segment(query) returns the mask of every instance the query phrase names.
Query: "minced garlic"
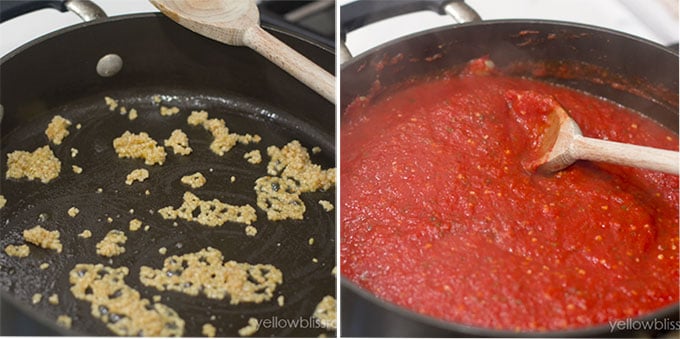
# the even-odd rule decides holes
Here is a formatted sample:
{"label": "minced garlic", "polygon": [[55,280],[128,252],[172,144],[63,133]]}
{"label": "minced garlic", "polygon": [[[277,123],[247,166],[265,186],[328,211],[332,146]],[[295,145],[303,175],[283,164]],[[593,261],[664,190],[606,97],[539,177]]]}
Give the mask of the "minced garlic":
{"label": "minced garlic", "polygon": [[67,315],[61,315],[57,318],[56,322],[58,325],[67,329],[70,329],[72,325],[72,318]]}
{"label": "minced garlic", "polygon": [[92,235],[91,231],[86,229],[79,234],[78,233],[78,237],[85,238],[90,238]]}
{"label": "minced garlic", "polygon": [[125,252],[125,248],[121,245],[124,245],[127,240],[125,233],[119,230],[110,230],[107,234],[100,242],[96,244],[96,254],[106,257],[111,257],[119,255]]}
{"label": "minced garlic", "polygon": [[108,107],[110,111],[114,111],[118,106],[118,101],[110,97],[106,96],[104,97],[105,103]]}
{"label": "minced garlic", "polygon": [[316,307],[312,316],[318,320],[320,326],[332,330],[336,329],[337,316],[336,312],[336,301],[333,296],[327,295],[322,299]]}
{"label": "minced garlic", "polygon": [[255,334],[258,331],[259,327],[259,323],[256,318],[251,317],[248,321],[248,325],[238,330],[239,335],[242,336],[251,336]]}
{"label": "minced garlic", "polygon": [[30,248],[26,245],[7,245],[4,250],[7,255],[21,258],[26,257],[30,254]]}
{"label": "minced garlic", "polygon": [[149,173],[147,169],[142,168],[140,169],[136,169],[134,170],[126,176],[126,182],[125,180],[126,185],[131,185],[136,181],[142,182],[148,178],[149,177]]}
{"label": "minced garlic", "polygon": [[215,337],[216,332],[216,328],[211,324],[209,323],[207,323],[202,326],[202,334],[208,337]]}
{"label": "minced garlic", "polygon": [[120,137],[113,139],[113,146],[119,158],[141,158],[145,160],[145,164],[150,165],[158,164],[161,165],[164,163],[166,157],[166,153],[162,146],[157,146],[157,142],[151,138],[149,136],[145,131],[138,134],[134,134],[126,130]]}
{"label": "minced garlic", "polygon": [[20,179],[25,177],[29,180],[40,179],[42,183],[48,183],[52,180],[58,177],[61,167],[60,159],[56,158],[50,147],[46,145],[31,152],[21,151],[17,151],[7,154],[7,167],[6,178],[11,179]]}
{"label": "minced garlic", "polygon": [[[335,168],[324,170],[318,165],[312,163],[306,149],[296,139],[281,148],[271,146],[267,148],[267,153],[271,158],[267,167],[268,176],[261,177],[256,180],[255,190],[257,195],[257,205],[266,212],[269,220],[295,219],[299,220],[303,219],[306,207],[300,197],[301,193],[319,190],[326,190],[335,185]],[[322,203],[323,208],[330,207]]]}
{"label": "minced garlic", "polygon": [[196,172],[196,173],[190,175],[184,176],[181,179],[181,183],[188,185],[193,188],[199,188],[203,186],[207,181],[205,177],[200,172]]}
{"label": "minced garlic", "polygon": [[142,225],[142,221],[141,221],[138,219],[131,219],[129,223],[129,230],[132,231],[136,231],[140,229]]}
{"label": "minced garlic", "polygon": [[262,139],[259,135],[251,135],[249,134],[241,135],[234,133],[229,133],[228,127],[223,119],[208,119],[208,113],[204,111],[193,111],[187,119],[188,124],[196,126],[201,124],[204,129],[210,132],[213,136],[213,140],[210,146],[211,151],[221,156],[233,148],[237,143],[248,144],[252,142],[257,143]]}
{"label": "minced garlic", "polygon": [[80,211],[77,207],[71,207],[67,212],[67,213],[70,217],[74,217],[78,215]]}
{"label": "minced garlic", "polygon": [[[171,206],[165,207],[158,210],[159,214],[165,219],[173,220],[179,218],[189,221],[195,221],[203,225],[212,227],[221,226],[228,221],[239,223],[243,223],[249,225],[257,219],[255,210],[251,205],[236,206],[224,203],[216,199],[209,201],[203,201],[191,192],[185,192],[183,198],[183,203],[179,208],[175,209]],[[194,216],[194,212],[198,209],[199,212],[198,216]]]}
{"label": "minced garlic", "polygon": [[245,232],[247,236],[254,237],[257,233],[257,229],[253,226],[251,225],[249,225],[245,227]]}
{"label": "minced garlic", "polygon": [[161,106],[160,109],[160,114],[163,116],[171,116],[176,114],[179,113],[179,108],[177,107],[170,107],[170,108],[163,106]]}
{"label": "minced garlic", "polygon": [[59,296],[57,294],[53,294],[49,297],[48,298],[48,302],[53,305],[58,305],[59,303]]}
{"label": "minced garlic", "polygon": [[143,265],[140,270],[140,281],[146,286],[154,287],[161,291],[175,291],[194,296],[200,293],[211,299],[221,300],[229,296],[230,304],[234,305],[244,302],[260,303],[271,299],[277,286],[283,282],[283,273],[273,265],[261,264],[238,263],[234,261],[225,262],[222,253],[216,249],[209,247],[195,253],[191,253],[180,256],[173,256],[166,258],[162,269],[154,269]]}
{"label": "minced garlic", "polygon": [[57,251],[57,253],[61,253],[62,249],[62,245],[59,240],[60,232],[56,230],[54,231],[49,231],[45,229],[38,225],[30,229],[23,231],[23,236],[26,241],[46,249],[52,249]]}
{"label": "minced garlic", "polygon": [[267,152],[271,159],[268,165],[267,170],[269,175],[292,179],[299,183],[299,192],[311,192],[320,189],[326,190],[335,185],[335,168],[330,168],[326,170],[322,170],[320,166],[312,163],[305,147],[302,146],[299,141],[293,140],[280,149],[275,146],[268,146]]}
{"label": "minced garlic", "polygon": [[47,136],[49,141],[50,141],[56,145],[60,145],[65,137],[69,135],[68,127],[72,124],[70,120],[66,119],[59,115],[55,115],[45,131],[45,135]]}
{"label": "minced garlic", "polygon": [[173,309],[163,304],[157,303],[152,303],[147,299],[142,299],[139,292],[125,283],[125,278],[130,271],[126,266],[114,268],[97,264],[78,264],[69,272],[69,280],[72,286],[70,290],[75,298],[91,302],[91,314],[105,323],[108,328],[115,334],[121,336],[151,336],[172,337],[184,335],[185,322]]}
{"label": "minced garlic", "polygon": [[192,111],[188,118],[187,117],[187,122],[189,125],[196,126],[201,125],[207,121],[208,117],[208,113],[205,111]]}
{"label": "minced garlic", "polygon": [[249,163],[253,164],[257,164],[261,163],[262,159],[262,158],[261,154],[259,150],[254,150],[244,154],[244,159],[246,159]]}
{"label": "minced garlic", "polygon": [[274,221],[289,219],[295,219],[299,220],[303,219],[304,214],[306,207],[300,196],[296,182],[290,179],[269,176],[265,176],[257,179],[255,183],[255,190],[257,194],[257,206],[266,211],[268,219]]}
{"label": "minced garlic", "polygon": [[193,151],[189,144],[188,137],[183,131],[179,129],[174,129],[169,138],[164,140],[164,146],[173,148],[173,154],[185,155],[189,155]]}
{"label": "minced garlic", "polygon": [[329,212],[333,210],[334,209],[334,205],[330,202],[326,200],[319,200],[319,204],[323,207],[325,211]]}

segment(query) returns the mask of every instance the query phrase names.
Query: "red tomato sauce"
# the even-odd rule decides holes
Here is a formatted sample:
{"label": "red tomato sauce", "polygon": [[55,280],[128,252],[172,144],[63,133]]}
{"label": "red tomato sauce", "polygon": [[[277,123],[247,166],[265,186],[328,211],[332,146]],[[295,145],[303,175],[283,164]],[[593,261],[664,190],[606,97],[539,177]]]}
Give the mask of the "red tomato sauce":
{"label": "red tomato sauce", "polygon": [[414,83],[374,98],[358,98],[344,111],[341,127],[341,274],[379,297],[422,314],[459,323],[495,329],[539,331],[584,327],[648,313],[679,301],[678,222],[678,177],[644,170],[582,161],[550,177],[529,172],[521,164],[535,140],[540,110],[511,111],[507,93],[526,91],[553,96],[575,119],[586,136],[673,150],[678,150],[677,134],[634,112],[613,103],[577,91],[537,81],[475,71],[475,65],[461,75],[444,74]]}

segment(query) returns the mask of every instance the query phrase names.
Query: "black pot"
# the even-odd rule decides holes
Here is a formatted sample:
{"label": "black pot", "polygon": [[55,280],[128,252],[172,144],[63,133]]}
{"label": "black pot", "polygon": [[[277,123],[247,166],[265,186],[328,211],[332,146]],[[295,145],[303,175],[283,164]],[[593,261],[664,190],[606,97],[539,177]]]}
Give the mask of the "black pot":
{"label": "black pot", "polygon": [[[72,26],[39,38],[1,58],[0,96],[2,127],[2,148],[0,166],[5,167],[6,152],[32,148],[36,144],[45,144],[44,123],[56,113],[78,117],[83,126],[78,132],[72,127],[69,142],[78,143],[80,161],[92,163],[102,159],[114,159],[104,153],[111,151],[111,133],[121,134],[126,127],[109,119],[121,116],[103,108],[103,95],[109,95],[126,100],[140,110],[140,117],[130,129],[145,129],[152,135],[155,128],[167,128],[172,121],[144,119],[142,105],[151,102],[149,93],[167,94],[182,111],[205,109],[215,116],[224,115],[230,128],[261,134],[264,145],[285,144],[295,137],[304,145],[322,147],[316,159],[324,168],[333,167],[335,160],[335,106],[250,49],[226,46],[191,32],[158,13],[149,13],[105,18]],[[131,274],[127,283],[148,296],[159,292],[145,289],[134,276],[143,260],[159,260],[158,247],[167,245],[168,255],[175,251],[192,252],[209,244],[241,262],[274,262],[287,275],[278,290],[285,296],[285,308],[274,304],[242,304],[235,308],[227,300],[191,299],[179,294],[162,296],[174,300],[175,308],[186,320],[186,335],[198,335],[209,311],[217,317],[213,325],[231,336],[254,314],[277,312],[279,319],[311,316],[318,301],[336,292],[335,277],[330,273],[335,264],[335,221],[333,213],[322,212],[305,215],[305,221],[315,227],[297,227],[287,221],[266,226],[266,216],[260,214],[257,221],[262,220],[257,237],[246,237],[240,228],[195,228],[189,225],[172,228],[172,222],[157,221],[147,233],[128,237],[126,254],[114,258],[112,266],[129,266]],[[66,211],[65,202],[95,206],[100,212],[81,210],[78,221],[60,219],[64,213],[52,213],[47,227],[59,227],[64,250],[61,254],[35,249],[28,258],[17,259],[0,252],[0,303],[2,307],[1,335],[111,335],[105,324],[91,317],[89,303],[73,299],[67,273],[77,263],[103,263],[107,260],[94,254],[94,245],[100,238],[94,213],[116,210],[115,204],[63,186],[59,180],[73,173],[62,169],[61,177],[47,185],[30,182],[3,182],[2,191],[9,203],[0,211],[0,248],[20,242],[21,230],[36,224],[35,205],[47,210]],[[331,50],[288,31],[265,25],[266,30],[331,73],[335,67],[335,56]],[[155,210],[170,197],[170,186],[156,182],[156,193],[145,202],[135,201],[136,194],[114,197],[115,191],[104,189],[109,198],[132,204],[137,211]],[[176,161],[174,169],[182,171],[180,165],[206,169],[232,165],[226,157],[203,157],[195,148],[189,161]],[[107,53],[116,53],[123,58],[123,68],[114,76],[104,77],[96,73],[97,61]],[[260,329],[259,335],[300,336],[335,335],[321,328]],[[247,180],[258,171],[266,171],[265,166],[244,167],[231,187],[247,196],[254,194],[252,181]],[[89,172],[111,180],[125,162],[112,160]],[[59,294],[60,305],[50,305],[44,300],[35,306],[29,302],[34,292]],[[56,326],[54,320],[63,313],[73,317],[72,331]],[[92,243],[77,242],[80,225],[92,229]],[[334,200],[334,189],[316,193],[316,199]],[[51,263],[47,270],[38,270],[37,261]],[[212,194],[226,196],[233,193],[215,188]],[[42,1],[62,8],[63,1]],[[315,247],[305,246],[310,237],[315,237]],[[186,116],[176,122],[186,125]],[[85,190],[94,193],[97,185]],[[94,150],[100,144],[103,153]]]}
{"label": "black pot", "polygon": [[[633,36],[598,27],[562,22],[531,20],[512,20],[482,21],[471,22],[433,29],[394,40],[365,52],[342,65],[341,70],[341,113],[356,97],[370,93],[378,81],[382,90],[412,77],[418,77],[463,64],[472,59],[488,55],[498,68],[516,76],[534,78],[585,91],[608,99],[643,113],[673,131],[678,131],[678,52]],[[582,337],[660,335],[666,332],[656,330],[612,329],[606,324],[582,328],[535,333],[503,331],[487,329],[444,321],[416,313],[381,299],[346,278],[342,278],[341,336],[451,337],[487,336],[500,337],[555,336]],[[365,24],[395,15],[418,10],[428,9],[443,13],[448,1],[410,1],[406,7],[394,2],[354,2],[342,9],[343,34]],[[680,321],[679,304],[674,304],[632,320],[639,321]],[[589,71],[576,71],[567,79],[558,70],[561,66]],[[535,65],[549,65],[546,72],[539,75],[533,72]],[[474,14],[463,13],[466,18],[475,18]],[[455,0],[456,6],[465,5]],[[666,330],[679,330],[677,326]]]}

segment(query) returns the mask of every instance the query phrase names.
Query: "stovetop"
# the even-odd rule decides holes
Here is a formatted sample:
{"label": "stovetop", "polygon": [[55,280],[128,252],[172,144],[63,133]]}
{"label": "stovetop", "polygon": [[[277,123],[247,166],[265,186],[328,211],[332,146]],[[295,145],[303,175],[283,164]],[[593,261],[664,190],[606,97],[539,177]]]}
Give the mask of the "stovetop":
{"label": "stovetop", "polygon": [[[597,0],[466,0],[466,2],[478,12],[484,20],[522,18],[544,19],[577,22],[605,27],[624,32],[666,45],[678,43],[678,0]],[[434,27],[452,24],[452,18],[428,12],[422,12],[408,15],[371,25],[351,33],[347,37],[347,47],[355,55],[397,37]],[[0,24],[0,56],[44,34],[81,22],[75,14],[45,9]],[[260,0],[260,6],[264,12],[273,12],[283,17],[292,15],[297,20],[297,24],[320,36],[324,36],[332,45],[333,41],[335,22],[331,11],[314,16],[304,17],[305,7],[327,6],[336,2],[332,0],[310,1],[284,1]],[[147,0],[93,0],[110,16],[157,11]],[[338,0],[336,5],[341,6],[356,0]]]}
{"label": "stovetop", "polygon": [[[284,28],[330,48],[334,48],[335,26],[335,0],[302,1],[258,0],[262,22]],[[43,9],[7,21],[0,24],[0,57],[34,39],[54,31],[82,22],[74,13],[62,13],[53,9]],[[93,2],[102,8],[109,17],[114,16],[137,13],[159,12],[148,0],[93,0]]]}
{"label": "stovetop", "polygon": [[[472,0],[465,0],[465,3],[477,11],[483,20],[508,19],[539,19],[565,21],[593,25],[608,28],[637,36],[665,45],[677,44],[678,40],[678,0],[596,0]],[[371,48],[398,37],[432,28],[453,24],[452,18],[430,12],[419,12],[379,22],[349,33],[346,44],[352,55],[357,55]],[[338,0],[339,7],[357,0]]]}

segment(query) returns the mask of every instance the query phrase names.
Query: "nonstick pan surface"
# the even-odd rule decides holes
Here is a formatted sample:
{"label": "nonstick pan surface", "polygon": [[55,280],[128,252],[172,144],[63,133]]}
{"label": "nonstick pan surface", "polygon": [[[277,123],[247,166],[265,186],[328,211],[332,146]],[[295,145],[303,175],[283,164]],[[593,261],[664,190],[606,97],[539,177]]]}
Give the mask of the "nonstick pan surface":
{"label": "nonstick pan surface", "polygon": [[[46,47],[74,71],[68,73],[58,64],[52,74],[43,74],[46,80],[30,85],[31,79],[3,77],[1,102],[3,106],[1,168],[3,174],[1,192],[8,204],[0,210],[1,249],[10,244],[22,244],[21,231],[38,225],[61,232],[62,253],[31,246],[31,255],[22,259],[0,253],[0,289],[5,297],[48,323],[64,313],[73,319],[71,334],[112,335],[105,325],[90,314],[90,303],[73,298],[67,274],[78,263],[99,263],[113,267],[127,266],[131,270],[125,281],[147,299],[160,294],[160,302],[174,309],[185,321],[185,336],[201,336],[202,324],[211,323],[218,329],[216,336],[237,336],[240,328],[246,326],[249,318],[308,322],[308,326],[273,326],[259,329],[256,336],[314,336],[335,334],[319,327],[311,317],[318,302],[326,295],[335,295],[335,216],[321,207],[319,200],[335,201],[335,189],[301,194],[307,209],[304,220],[268,221],[265,212],[256,207],[255,179],[266,175],[268,145],[282,146],[295,139],[308,149],[313,162],[324,169],[334,167],[333,107],[249,51],[222,46],[185,31],[158,15],[124,17],[59,33],[3,60],[3,74],[21,74],[37,64],[31,59]],[[216,300],[174,292],[162,292],[139,283],[139,268],[144,265],[161,269],[165,257],[195,252],[209,246],[222,251],[226,261],[271,264],[283,271],[283,284],[279,285],[272,300],[260,304],[244,303],[230,306],[228,299]],[[43,132],[54,115],[58,114],[74,122],[61,145],[49,145],[62,163],[61,175],[46,185],[37,181],[4,179],[8,153],[17,150],[31,151],[49,143]],[[257,236],[246,236],[243,224],[229,223],[214,228],[183,220],[165,220],[156,212],[160,207],[181,205],[183,192],[190,191],[204,200],[216,199],[234,205],[251,204],[257,211]],[[134,133],[145,132],[161,143],[177,127],[187,133],[193,152],[188,156],[175,155],[170,148],[164,165],[146,166],[141,159],[119,159],[111,141],[127,130]],[[212,135],[201,127],[187,125],[186,119],[192,110],[206,110],[212,118],[223,118],[232,133],[261,135],[262,140],[257,144],[238,145],[221,157],[209,151]],[[112,45],[127,63],[120,74],[108,80],[96,76],[89,54],[102,56]],[[124,231],[128,237],[125,253],[110,259],[96,255],[95,246],[111,228]],[[93,44],[82,43],[83,51],[72,50],[71,58],[87,60],[79,66],[69,62],[55,46],[76,41],[84,35],[92,37]],[[205,186],[194,189],[180,183],[180,177],[200,171],[208,180]],[[113,97],[122,106],[139,111],[134,121],[105,105],[104,96]],[[151,176],[144,182],[125,185],[126,175],[136,168],[147,168]],[[249,164],[242,155],[257,148],[264,158],[261,164]],[[128,222],[134,218],[142,220],[149,230],[128,231]],[[160,105],[179,108],[181,113],[171,116],[160,116]],[[326,55],[317,46],[307,46],[311,55]],[[43,301],[31,306],[31,298],[36,293],[42,293]],[[60,304],[50,305],[46,297],[57,293]],[[87,228],[93,233],[87,240],[76,236]],[[82,175],[71,172],[71,164],[83,167]],[[81,211],[75,218],[66,213],[73,206]],[[287,38],[302,47],[308,44],[291,37]],[[250,74],[262,86],[245,81]],[[286,300],[282,307],[275,300],[282,294]],[[316,155],[310,151],[315,145],[323,150]],[[25,75],[37,81],[40,76],[30,72]],[[105,40],[109,48],[95,50]],[[43,262],[50,265],[45,271],[38,268]],[[161,103],[153,102],[154,95],[161,95]],[[297,105],[295,97],[309,98]],[[158,252],[163,246],[168,250],[164,256]],[[72,158],[71,148],[79,150]]]}

